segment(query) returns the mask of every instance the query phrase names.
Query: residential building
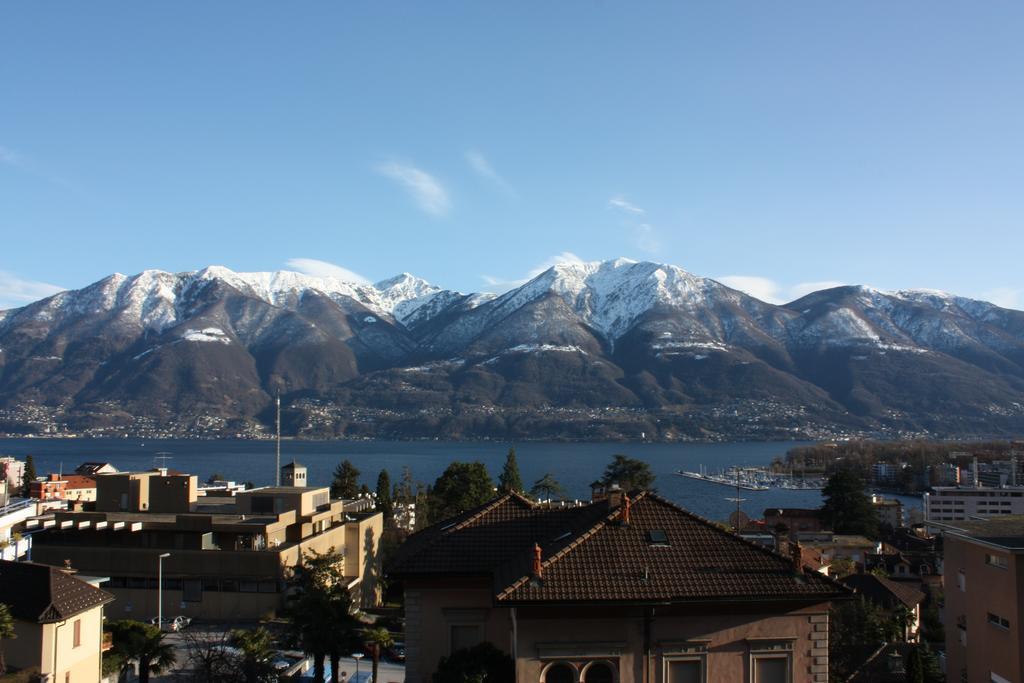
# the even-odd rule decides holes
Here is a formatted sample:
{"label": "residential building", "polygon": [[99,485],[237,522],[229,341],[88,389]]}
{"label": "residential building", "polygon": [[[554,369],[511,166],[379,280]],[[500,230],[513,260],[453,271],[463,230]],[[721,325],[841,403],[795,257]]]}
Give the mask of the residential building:
{"label": "residential building", "polygon": [[745,540],[647,491],[631,500],[613,489],[605,499],[581,505],[549,506],[512,493],[410,536],[400,549],[388,577],[404,583],[406,606],[406,683],[427,683],[443,656],[486,640],[513,657],[516,683],[605,682],[626,683],[699,681],[703,683],[772,682],[822,682],[828,679],[828,612],[830,601],[851,595],[842,585],[801,565],[799,552],[784,555]]}
{"label": "residential building", "polygon": [[15,560],[25,556],[29,551],[31,544],[31,537],[23,537],[22,532],[25,522],[30,518],[37,514],[36,502],[29,499],[11,499],[8,503],[0,508],[0,559],[7,560]]}
{"label": "residential building", "polygon": [[820,509],[790,508],[769,508],[764,510],[765,529],[773,533],[783,529],[788,533],[790,538],[795,539],[801,534],[820,532],[826,530],[822,518]]}
{"label": "residential building", "polygon": [[890,483],[894,482],[903,470],[904,465],[891,463],[879,462],[872,465],[872,480],[876,482],[885,483]]}
{"label": "residential building", "polygon": [[860,535],[823,534],[819,536],[812,536],[808,535],[802,538],[800,542],[803,546],[817,550],[826,564],[838,559],[848,560],[857,564],[863,564],[867,554],[878,551],[878,543]]}
{"label": "residential building", "polygon": [[934,486],[944,486],[957,485],[961,483],[960,476],[960,469],[955,463],[941,463],[929,467],[929,483]]}
{"label": "residential building", "polygon": [[943,531],[946,578],[944,614],[946,633],[946,673],[948,681],[1024,681],[1024,658],[1022,654],[1024,607],[1024,515],[1010,515],[985,519],[936,523],[935,527]]}
{"label": "residential building", "polygon": [[84,462],[76,468],[75,473],[82,475],[94,477],[100,474],[110,474],[119,472],[111,463],[103,462]]}
{"label": "residential building", "polygon": [[6,642],[5,653],[8,666],[18,669],[39,669],[42,683],[98,683],[101,678],[103,639],[103,606],[113,600],[113,596],[64,569],[28,562],[0,561],[0,602],[9,606],[15,621],[16,640]]}
{"label": "residential building", "polygon": [[64,489],[64,499],[70,502],[95,502],[97,495],[96,479],[91,476],[76,474],[71,474],[64,477],[67,482]]}
{"label": "residential building", "polygon": [[20,495],[24,484],[24,475],[25,463],[11,456],[0,456],[0,480],[6,481],[10,495]]}
{"label": "residential building", "polygon": [[905,526],[904,507],[901,501],[897,499],[887,499],[880,495],[872,494],[871,498],[871,502],[880,523],[887,525],[893,529]]}
{"label": "residential building", "polygon": [[887,612],[892,613],[903,608],[910,613],[901,639],[908,642],[917,642],[920,627],[921,605],[926,597],[919,582],[910,582],[896,581],[869,573],[860,572],[845,577],[840,580],[855,592]]}
{"label": "residential building", "polygon": [[29,483],[29,497],[45,501],[65,499],[65,491],[67,484],[67,480],[57,473],[52,473],[45,477],[41,477]]}
{"label": "residential building", "polygon": [[42,530],[34,536],[33,558],[40,562],[59,563],[68,557],[81,571],[110,577],[104,587],[117,597],[117,612],[145,619],[157,613],[159,555],[170,553],[162,562],[164,605],[175,605],[174,613],[209,618],[257,618],[285,606],[285,579],[306,553],[335,549],[344,555],[344,572],[355,602],[368,607],[377,604],[382,514],[356,511],[360,506],[329,498],[329,488],[265,487],[218,498],[197,496],[196,476],[159,472],[105,474],[96,477],[98,491],[94,511],[63,511],[28,521],[29,528]]}
{"label": "residential building", "polygon": [[281,468],[281,483],[285,486],[290,486],[303,487],[307,485],[307,467],[293,460],[291,463],[287,464]]}
{"label": "residential building", "polygon": [[989,488],[985,487],[934,487],[932,492],[923,494],[925,517],[926,522],[943,522],[998,515],[1013,515],[1024,514],[1024,487]]}

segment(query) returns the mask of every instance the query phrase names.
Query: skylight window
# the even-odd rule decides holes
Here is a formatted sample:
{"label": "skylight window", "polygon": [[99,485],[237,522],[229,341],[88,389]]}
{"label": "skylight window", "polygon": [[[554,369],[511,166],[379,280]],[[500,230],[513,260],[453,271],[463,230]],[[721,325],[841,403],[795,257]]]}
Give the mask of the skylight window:
{"label": "skylight window", "polygon": [[651,545],[660,546],[668,546],[669,542],[665,530],[649,530],[647,533],[648,541]]}

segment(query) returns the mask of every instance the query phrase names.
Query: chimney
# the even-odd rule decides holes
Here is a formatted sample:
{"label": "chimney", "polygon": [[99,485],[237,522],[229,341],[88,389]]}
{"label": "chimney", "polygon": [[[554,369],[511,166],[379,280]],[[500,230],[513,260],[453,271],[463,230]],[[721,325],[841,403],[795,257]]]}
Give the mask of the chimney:
{"label": "chimney", "polygon": [[592,494],[591,502],[600,502],[605,500],[607,496],[606,488],[602,482],[598,481],[595,481],[591,484]]}
{"label": "chimney", "polygon": [[53,482],[61,480],[60,479],[60,475],[56,473],[50,473],[49,476],[49,481]]}
{"label": "chimney", "polygon": [[623,506],[622,511],[621,520],[624,525],[629,525],[630,521],[631,501],[630,497],[627,495],[623,495]]}
{"label": "chimney", "polygon": [[608,508],[613,510],[619,508],[622,502],[623,495],[623,491],[617,483],[613,483],[607,490],[607,498]]}
{"label": "chimney", "polygon": [[71,559],[64,559],[64,566],[60,569],[63,573],[71,575],[75,574],[79,571],[73,568]]}
{"label": "chimney", "polygon": [[801,547],[799,543],[790,541],[789,548],[790,559],[793,567],[793,571],[798,574],[803,574],[803,567]]}
{"label": "chimney", "polygon": [[533,578],[540,580],[542,577],[542,549],[536,542],[533,551],[533,557],[532,574]]}

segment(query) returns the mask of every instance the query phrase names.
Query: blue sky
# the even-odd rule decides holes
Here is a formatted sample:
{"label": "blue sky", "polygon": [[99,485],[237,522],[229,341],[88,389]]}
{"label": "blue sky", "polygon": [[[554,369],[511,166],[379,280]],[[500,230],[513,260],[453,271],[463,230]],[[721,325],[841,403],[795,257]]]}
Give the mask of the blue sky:
{"label": "blue sky", "polygon": [[672,263],[781,302],[820,283],[863,283],[883,288],[934,287],[1024,308],[1024,4],[1018,2],[714,2],[464,2],[5,3],[0,10],[0,307],[18,305],[58,287],[79,287],[115,271],[190,270],[217,263],[238,270],[300,269],[317,273],[342,268],[374,281],[405,270],[461,291],[498,290],[557,260],[627,257]]}

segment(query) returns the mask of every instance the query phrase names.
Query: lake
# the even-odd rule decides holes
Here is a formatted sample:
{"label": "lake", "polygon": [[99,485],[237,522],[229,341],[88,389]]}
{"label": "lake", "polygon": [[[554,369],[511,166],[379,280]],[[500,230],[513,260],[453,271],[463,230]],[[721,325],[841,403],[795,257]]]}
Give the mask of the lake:
{"label": "lake", "polygon": [[[661,495],[704,517],[724,521],[734,509],[735,489],[673,475],[678,469],[697,471],[702,464],[712,471],[735,465],[765,465],[803,442],[695,443],[575,443],[529,442],[514,444],[496,442],[384,441],[283,441],[282,464],[295,459],[308,467],[310,485],[329,485],[335,465],[347,458],[362,472],[361,480],[373,489],[380,469],[387,469],[394,484],[407,465],[416,481],[432,483],[453,460],[483,462],[496,480],[511,444],[515,446],[522,479],[527,486],[549,472],[561,483],[569,497],[590,499],[590,483],[599,477],[614,454],[622,453],[648,462],[657,477],[655,486]],[[235,481],[251,481],[258,485],[273,483],[275,449],[273,441],[225,440],[175,440],[143,441],[128,439],[0,439],[0,455],[34,456],[37,473],[71,471],[83,461],[107,461],[121,470],[149,469],[163,461],[155,459],[161,451],[170,455],[165,461],[169,468],[198,475],[202,482],[215,472]],[[821,501],[820,492],[774,489],[767,491],[742,491],[741,508],[750,516],[760,518],[766,507],[817,507]],[[899,497],[905,505],[921,508],[921,498]]]}

